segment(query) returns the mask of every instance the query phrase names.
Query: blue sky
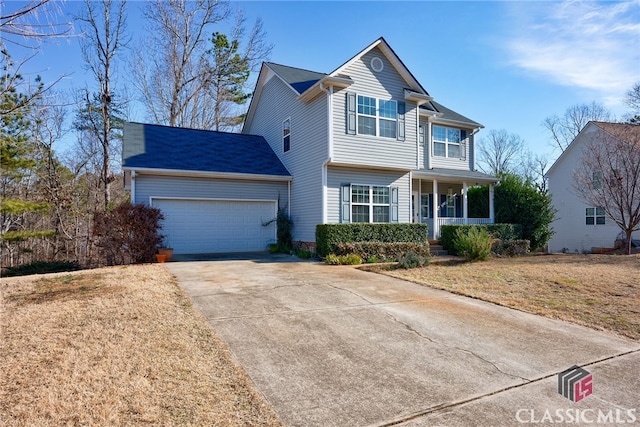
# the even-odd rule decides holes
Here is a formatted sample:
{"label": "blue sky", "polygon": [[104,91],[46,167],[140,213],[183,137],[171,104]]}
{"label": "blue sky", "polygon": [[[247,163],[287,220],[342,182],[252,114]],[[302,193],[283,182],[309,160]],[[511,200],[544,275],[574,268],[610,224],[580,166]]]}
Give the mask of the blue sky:
{"label": "blue sky", "polygon": [[[541,124],[548,115],[563,114],[567,107],[580,103],[601,102],[620,118],[628,111],[623,102],[625,93],[640,77],[640,0],[625,2],[529,1],[412,1],[402,2],[380,1],[282,1],[233,1],[233,6],[244,9],[250,24],[257,17],[262,18],[269,42],[274,45],[270,61],[321,72],[331,72],[382,35],[414,75],[436,101],[485,125],[480,137],[491,129],[505,129],[522,137],[531,151],[557,157]],[[46,80],[68,73],[59,88],[83,87],[85,79],[77,39],[45,43],[40,55],[27,63],[30,70],[42,74]],[[129,28],[133,39],[144,36],[139,10],[144,2],[134,1],[129,4]],[[62,12],[73,14],[83,3],[68,1],[62,4]],[[144,121],[144,114],[134,110],[132,120]],[[10,45],[12,55],[19,57]]]}

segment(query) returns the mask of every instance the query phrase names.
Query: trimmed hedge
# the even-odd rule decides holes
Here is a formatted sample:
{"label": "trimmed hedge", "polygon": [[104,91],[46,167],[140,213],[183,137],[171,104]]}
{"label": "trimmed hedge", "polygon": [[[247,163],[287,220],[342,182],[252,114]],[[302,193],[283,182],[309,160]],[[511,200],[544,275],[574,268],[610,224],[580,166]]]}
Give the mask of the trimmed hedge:
{"label": "trimmed hedge", "polygon": [[430,258],[429,242],[416,243],[410,242],[394,242],[390,243],[376,242],[355,242],[353,243],[341,243],[336,246],[335,254],[339,255],[358,254],[362,259],[367,260],[373,257],[377,258],[380,262],[395,262],[400,260],[402,256],[410,252],[424,258]]}
{"label": "trimmed hedge", "polygon": [[323,257],[331,253],[335,253],[337,245],[341,243],[366,242],[382,242],[386,243],[401,242],[423,243],[427,242],[428,234],[428,226],[424,224],[406,223],[408,224],[393,224],[383,223],[379,224],[361,223],[353,223],[351,224],[319,224],[316,228],[316,251],[319,256]]}
{"label": "trimmed hedge", "polygon": [[486,229],[492,238],[504,241],[520,240],[522,237],[522,226],[519,224],[478,224],[470,225],[445,225],[441,226],[440,231],[441,235],[439,240],[444,249],[453,255],[457,255],[455,247],[456,233],[458,229],[462,229],[466,234],[470,228],[479,228]]}

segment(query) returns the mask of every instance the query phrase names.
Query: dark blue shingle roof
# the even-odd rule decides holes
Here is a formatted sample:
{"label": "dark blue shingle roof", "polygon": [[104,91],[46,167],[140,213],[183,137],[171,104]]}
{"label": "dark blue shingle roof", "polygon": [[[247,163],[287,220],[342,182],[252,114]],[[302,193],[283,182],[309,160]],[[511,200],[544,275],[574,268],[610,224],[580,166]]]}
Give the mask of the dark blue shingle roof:
{"label": "dark blue shingle roof", "polygon": [[262,136],[200,130],[136,123],[126,123],[123,144],[123,167],[132,168],[146,168],[175,170],[286,176],[291,175]]}

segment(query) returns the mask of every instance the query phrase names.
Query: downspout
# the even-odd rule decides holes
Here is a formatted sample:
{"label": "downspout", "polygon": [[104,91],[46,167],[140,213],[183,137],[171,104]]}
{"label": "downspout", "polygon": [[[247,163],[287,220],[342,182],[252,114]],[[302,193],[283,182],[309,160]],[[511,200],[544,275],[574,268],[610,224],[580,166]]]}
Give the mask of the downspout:
{"label": "downspout", "polygon": [[135,184],[136,172],[137,171],[133,170],[131,172],[131,188],[130,192],[131,202],[133,204],[137,203],[135,201]]}
{"label": "downspout", "polygon": [[327,94],[327,126],[328,146],[327,159],[322,166],[322,224],[326,224],[328,221],[327,215],[328,185],[328,173],[327,171],[328,165],[332,160],[333,146],[332,125],[333,121],[332,112],[332,102],[333,86],[330,86],[327,90],[321,82],[319,84],[319,89]]}
{"label": "downspout", "polygon": [[476,163],[475,134],[479,132],[480,128],[475,128],[472,132],[470,136],[470,142],[472,145],[472,147],[470,147],[470,151],[472,154],[471,156],[472,166],[471,170],[476,171]]}
{"label": "downspout", "polygon": [[291,217],[291,180],[289,180],[288,182],[287,180],[288,188],[288,194],[287,213],[290,219]]}
{"label": "downspout", "polygon": [[428,125],[427,130],[427,135],[425,135],[425,148],[427,151],[427,163],[426,168],[429,170],[433,169],[432,168],[432,117],[430,116],[427,121]]}

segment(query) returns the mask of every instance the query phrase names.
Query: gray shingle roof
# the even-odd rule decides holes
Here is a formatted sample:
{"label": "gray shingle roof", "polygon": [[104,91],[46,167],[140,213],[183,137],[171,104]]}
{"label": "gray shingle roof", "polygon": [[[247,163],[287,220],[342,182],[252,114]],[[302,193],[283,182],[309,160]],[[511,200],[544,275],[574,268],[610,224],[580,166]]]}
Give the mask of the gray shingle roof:
{"label": "gray shingle roof", "polygon": [[[467,124],[473,127],[482,127],[482,125],[454,111],[449,109],[441,104],[434,101],[430,101],[436,111],[442,114],[440,117],[443,119],[462,123]],[[420,107],[425,108],[431,111],[434,109],[427,107]]]}
{"label": "gray shingle roof", "polygon": [[128,122],[125,126],[123,145],[123,168],[145,168],[189,171],[270,175],[286,177],[291,175],[262,136],[200,130]]}
{"label": "gray shingle roof", "polygon": [[270,67],[274,71],[300,94],[301,94],[318,81],[328,75],[326,74],[277,64],[267,62],[266,65]]}

